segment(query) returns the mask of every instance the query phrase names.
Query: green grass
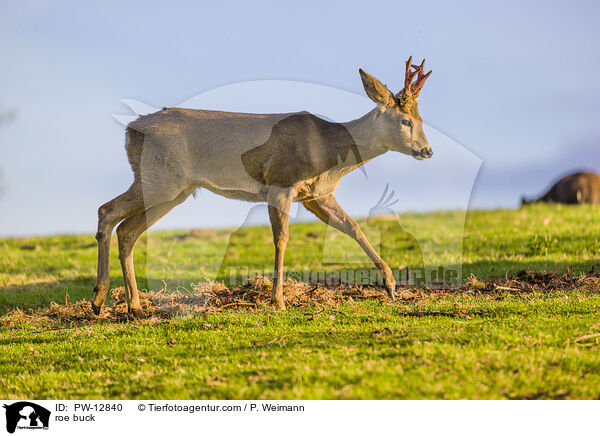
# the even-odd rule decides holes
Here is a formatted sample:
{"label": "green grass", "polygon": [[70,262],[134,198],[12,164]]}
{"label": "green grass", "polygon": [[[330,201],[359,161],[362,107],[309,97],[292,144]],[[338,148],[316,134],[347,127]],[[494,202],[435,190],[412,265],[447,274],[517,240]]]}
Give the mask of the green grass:
{"label": "green grass", "polygon": [[[435,293],[395,304],[367,301],[328,307],[311,321],[304,313],[316,311],[317,307],[276,312],[268,309],[254,312],[231,311],[165,321],[74,323],[53,326],[62,330],[44,330],[34,317],[11,321],[11,311],[18,306],[26,311],[56,301],[89,299],[95,278],[96,247],[92,235],[0,240],[0,308],[5,324],[0,331],[0,397],[16,398],[414,398],[600,398],[600,346],[594,338],[575,342],[577,337],[600,332],[600,303],[598,289],[525,294],[497,293],[483,295]],[[524,268],[560,272],[586,272],[599,267],[600,239],[600,208],[535,205],[521,210],[473,211],[466,216],[458,212],[401,215],[398,220],[383,219],[360,223],[391,266],[419,266],[421,255],[426,266],[462,267],[463,277],[503,277]],[[229,242],[230,230],[175,231],[151,233],[135,254],[140,285],[158,290],[166,280],[169,290],[217,276],[224,253],[227,265],[246,265],[250,274],[271,269],[273,252],[269,228],[257,227],[239,230]],[[348,269],[370,266],[366,258],[348,237],[329,232],[321,223],[293,224],[286,259],[287,271]],[[405,316],[405,311],[487,312],[469,317]],[[114,242],[111,265],[112,287],[123,285]]]}

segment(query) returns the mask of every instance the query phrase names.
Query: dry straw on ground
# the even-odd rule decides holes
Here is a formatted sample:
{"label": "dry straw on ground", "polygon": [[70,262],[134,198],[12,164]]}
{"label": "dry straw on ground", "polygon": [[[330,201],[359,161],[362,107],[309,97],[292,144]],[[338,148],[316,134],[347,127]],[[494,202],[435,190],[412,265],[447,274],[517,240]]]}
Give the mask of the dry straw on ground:
{"label": "dry straw on ground", "polygon": [[[288,279],[284,285],[284,293],[288,307],[297,308],[320,306],[331,307],[343,302],[351,303],[369,299],[396,305],[400,308],[407,302],[413,302],[444,295],[450,296],[464,293],[480,295],[506,292],[520,294],[524,293],[562,291],[600,292],[600,274],[591,272],[587,274],[560,274],[524,270],[503,280],[470,278],[462,287],[450,289],[400,287],[397,292],[398,298],[393,304],[382,289],[371,286],[340,284],[334,286],[320,283],[306,283]],[[242,286],[229,288],[221,283],[209,281],[192,285],[192,290],[180,288],[173,292],[168,290],[166,284],[160,291],[140,292],[142,307],[149,320],[156,322],[171,318],[206,314],[211,312],[229,310],[271,310],[270,298],[271,280],[263,276],[255,276]],[[132,319],[127,312],[124,287],[112,289],[114,304],[104,306],[100,317],[96,317],[91,310],[89,301],[82,300],[61,304],[53,302],[48,306],[25,312],[17,308],[0,317],[0,324],[5,326],[29,320],[41,325],[52,325],[65,322],[88,323],[107,321],[126,321]],[[401,312],[408,316],[454,316],[459,314],[440,312]]]}

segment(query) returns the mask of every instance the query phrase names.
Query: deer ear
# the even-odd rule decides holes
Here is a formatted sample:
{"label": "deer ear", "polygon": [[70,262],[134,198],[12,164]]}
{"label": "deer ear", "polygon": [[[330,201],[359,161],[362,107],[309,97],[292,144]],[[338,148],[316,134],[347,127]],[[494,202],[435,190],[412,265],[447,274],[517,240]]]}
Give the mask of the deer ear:
{"label": "deer ear", "polygon": [[361,69],[358,69],[362,80],[363,86],[370,99],[379,104],[389,107],[393,107],[397,105],[395,98],[391,91],[379,81],[375,78]]}

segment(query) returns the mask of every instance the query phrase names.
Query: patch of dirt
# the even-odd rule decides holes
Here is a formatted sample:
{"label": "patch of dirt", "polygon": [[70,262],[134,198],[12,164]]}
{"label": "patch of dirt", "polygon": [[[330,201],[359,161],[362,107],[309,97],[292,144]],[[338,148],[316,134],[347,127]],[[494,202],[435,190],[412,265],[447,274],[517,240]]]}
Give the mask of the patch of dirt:
{"label": "patch of dirt", "polygon": [[[144,292],[140,294],[142,306],[145,312],[150,315],[170,317],[231,309],[252,310],[271,307],[271,296],[272,280],[264,276],[256,276],[251,278],[242,286],[230,288],[221,283],[209,281],[193,284],[191,292],[186,289],[170,292],[165,289],[157,292]],[[311,306],[333,305],[340,302],[370,299],[387,300],[385,292],[374,287],[366,286],[346,286],[342,285],[330,286],[323,284],[312,284],[288,279],[284,282],[283,289],[287,307],[297,308]],[[126,305],[122,288],[114,294],[117,303],[116,307],[125,311]]]}
{"label": "patch of dirt", "polygon": [[[505,279],[479,279],[472,275],[462,287],[441,289],[401,287],[397,289],[397,301],[393,302],[387,298],[384,290],[375,287],[343,284],[313,284],[287,279],[283,285],[287,307],[300,308],[314,306],[331,307],[341,302],[352,302],[369,299],[397,305],[442,295],[450,296],[459,294],[521,293],[561,291],[578,291],[600,293],[600,274],[592,273],[575,275],[523,270]],[[174,317],[200,315],[223,310],[254,310],[271,308],[270,297],[272,282],[269,277],[255,276],[242,286],[230,288],[220,283],[208,281],[192,285],[192,291],[180,288],[174,292],[167,290],[166,285],[161,291],[140,292],[140,301],[148,320],[158,322]],[[123,322],[133,319],[127,311],[125,292],[123,287],[110,290],[116,303],[104,306],[99,317],[94,316],[88,300],[81,300],[64,304],[53,303],[49,306],[26,312],[16,309],[0,317],[0,325],[5,327],[28,320],[34,321],[42,326],[76,322],[82,324],[106,321]],[[412,316],[438,315],[442,316],[463,316],[462,314],[409,312],[405,314]]]}
{"label": "patch of dirt", "polygon": [[600,274],[593,271],[586,273],[575,274],[525,270],[522,270],[517,273],[509,276],[505,279],[478,279],[473,274],[465,284],[465,290],[473,292],[486,293],[502,291],[522,293],[539,292],[564,291],[579,291],[600,293]]}
{"label": "patch of dirt", "polygon": [[[140,292],[140,303],[148,320],[158,321],[175,317],[198,315],[224,310],[253,310],[271,307],[270,299],[272,283],[270,278],[262,276],[255,276],[242,286],[230,288],[221,283],[210,281],[192,284],[192,290],[181,288],[170,292],[166,287],[159,291]],[[87,299],[61,304],[53,302],[48,306],[25,312],[18,308],[0,317],[0,327],[29,320],[43,323],[53,321],[87,323],[92,323],[104,320],[119,322],[132,320],[132,315],[128,314],[124,287],[111,289],[115,304],[103,306],[100,316],[95,316]],[[287,307],[301,307],[331,305],[345,301],[349,302],[367,299],[387,300],[385,292],[373,287],[315,284],[311,284],[288,279],[284,283],[284,293]]]}

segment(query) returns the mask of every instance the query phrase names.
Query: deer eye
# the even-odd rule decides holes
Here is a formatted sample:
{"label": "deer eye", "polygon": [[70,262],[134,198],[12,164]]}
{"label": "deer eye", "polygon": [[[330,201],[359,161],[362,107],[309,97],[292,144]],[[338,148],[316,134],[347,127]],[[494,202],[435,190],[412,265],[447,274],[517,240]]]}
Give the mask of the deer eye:
{"label": "deer eye", "polygon": [[410,127],[412,127],[412,121],[408,119],[403,119],[402,122],[403,125]]}

